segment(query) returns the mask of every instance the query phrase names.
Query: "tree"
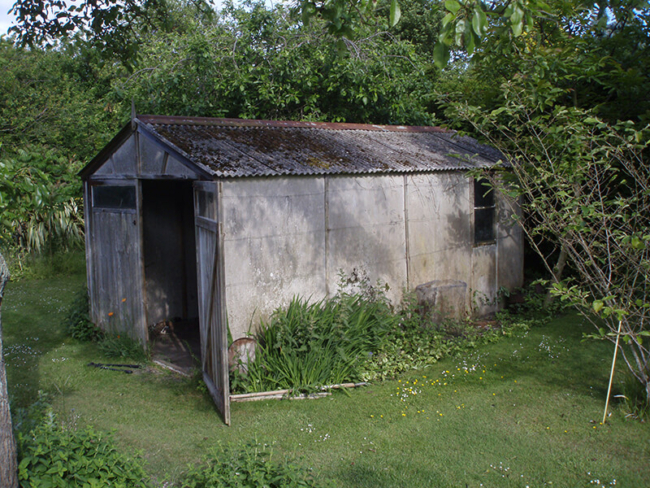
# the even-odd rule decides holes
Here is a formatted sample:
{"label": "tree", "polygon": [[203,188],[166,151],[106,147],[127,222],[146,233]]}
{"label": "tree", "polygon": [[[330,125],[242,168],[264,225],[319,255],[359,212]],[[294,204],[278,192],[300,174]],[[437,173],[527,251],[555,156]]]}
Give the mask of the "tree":
{"label": "tree", "polygon": [[356,39],[342,41],[342,46],[337,45],[337,39],[327,33],[323,22],[316,19],[307,26],[297,28],[290,12],[281,5],[270,8],[256,1],[241,7],[226,5],[217,21],[197,24],[192,30],[154,35],[142,45],[139,69],[115,82],[118,103],[134,98],[138,111],[164,114],[251,118],[426,125],[432,122],[427,101],[434,88],[434,78],[426,70],[428,65],[412,43],[398,39],[386,32],[365,31]]}
{"label": "tree", "polygon": [[68,5],[64,0],[17,0],[10,11],[16,16],[17,25],[9,30],[16,34],[18,42],[23,46],[38,47],[51,47],[60,45],[61,41],[74,38],[82,40],[105,57],[117,58],[130,67],[136,58],[139,45],[138,37],[141,32],[165,24],[165,20],[168,16],[167,2],[163,0],[87,0]]}
{"label": "tree", "polygon": [[[552,293],[577,306],[584,317],[594,325],[598,333],[593,336],[615,342],[618,335],[622,338],[619,349],[629,370],[645,389],[646,402],[650,403],[650,352],[647,341],[650,336],[650,193],[650,168],[647,163],[650,127],[638,132],[631,122],[610,125],[596,118],[593,113],[570,107],[555,106],[550,110],[540,110],[533,93],[514,84],[503,85],[507,102],[496,110],[488,111],[462,104],[455,104],[456,114],[466,120],[494,146],[502,151],[514,177],[489,175],[493,183],[513,205],[522,205],[524,218],[520,222],[531,244],[543,259],[551,276],[555,276]],[[542,250],[541,243],[551,241],[564,251],[572,268],[572,276],[560,282],[553,264]]]}
{"label": "tree", "polygon": [[[8,395],[6,373],[3,351],[1,312],[0,315],[0,486],[8,488],[18,488],[17,461],[16,446],[13,431]],[[9,272],[2,254],[0,254],[0,312],[5,285],[9,278]]]}

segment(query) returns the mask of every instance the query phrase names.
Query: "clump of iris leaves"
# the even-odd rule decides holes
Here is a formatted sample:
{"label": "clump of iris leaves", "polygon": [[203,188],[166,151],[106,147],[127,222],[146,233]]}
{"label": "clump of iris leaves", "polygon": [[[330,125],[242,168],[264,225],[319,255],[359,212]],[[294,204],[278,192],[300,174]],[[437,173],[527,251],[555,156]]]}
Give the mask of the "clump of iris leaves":
{"label": "clump of iris leaves", "polygon": [[379,380],[395,377],[405,371],[422,369],[447,356],[458,354],[481,343],[488,342],[527,324],[501,320],[499,326],[477,327],[469,321],[435,322],[419,308],[413,294],[407,294],[399,307],[393,307],[385,294],[388,287],[380,284],[370,285],[365,281],[352,293],[339,290],[338,294],[332,298],[313,302],[295,296],[288,307],[276,310],[267,322],[263,322],[255,337],[257,345],[254,359],[245,366],[232,369],[230,380],[232,393],[248,393],[288,389],[295,393],[310,393],[339,383]]}

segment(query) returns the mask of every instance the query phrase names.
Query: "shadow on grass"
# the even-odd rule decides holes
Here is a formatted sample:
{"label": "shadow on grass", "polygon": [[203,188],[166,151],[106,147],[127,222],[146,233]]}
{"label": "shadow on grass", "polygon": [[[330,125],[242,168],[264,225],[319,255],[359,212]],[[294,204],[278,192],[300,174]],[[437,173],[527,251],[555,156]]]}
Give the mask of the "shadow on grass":
{"label": "shadow on grass", "polygon": [[[494,355],[499,358],[493,372],[511,377],[529,377],[542,387],[555,387],[570,388],[577,394],[594,396],[604,400],[606,396],[611,362],[614,346],[606,341],[597,341],[590,339],[582,342],[583,333],[593,333],[593,327],[577,314],[568,314],[555,320],[549,325],[542,328],[533,328],[527,332],[517,346],[516,339],[495,345]],[[616,369],[625,370],[625,365],[621,362]]]}
{"label": "shadow on grass", "polygon": [[[18,407],[28,407],[38,398],[39,390],[49,386],[41,384],[41,360],[64,343],[66,336],[62,321],[74,291],[82,287],[86,276],[79,274],[73,276],[51,278],[47,280],[33,280],[8,283],[2,307],[4,354],[7,369],[9,392],[12,404]],[[50,359],[55,362],[64,359],[55,357]]]}
{"label": "shadow on grass", "polygon": [[[376,466],[371,466],[353,463],[341,469],[334,473],[335,478],[340,482],[342,486],[367,487],[371,488],[395,486],[403,486],[407,479],[411,480],[407,486],[414,487],[418,486],[427,487],[432,487],[441,486],[441,478],[437,472],[422,466],[416,467],[411,465],[402,467],[393,465],[389,467],[385,467],[382,462],[378,462]],[[417,484],[413,484],[413,480],[418,480]]]}

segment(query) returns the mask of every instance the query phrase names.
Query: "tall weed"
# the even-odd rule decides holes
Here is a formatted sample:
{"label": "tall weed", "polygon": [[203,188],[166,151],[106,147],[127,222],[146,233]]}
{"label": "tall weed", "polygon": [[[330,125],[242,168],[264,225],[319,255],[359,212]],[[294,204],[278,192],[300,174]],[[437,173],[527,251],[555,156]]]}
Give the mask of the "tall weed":
{"label": "tall weed", "polygon": [[239,376],[232,382],[241,390],[247,392],[280,389],[309,390],[322,386],[360,379],[360,368],[371,354],[382,346],[385,338],[396,323],[396,317],[384,297],[372,300],[360,295],[341,294],[332,299],[311,303],[296,296],[287,308],[276,310],[268,323],[263,323],[257,337],[258,345],[255,361],[248,365],[248,372],[245,377]]}
{"label": "tall weed", "polygon": [[89,312],[89,299],[86,287],[76,292],[73,299],[63,320],[63,324],[68,334],[73,338],[82,342],[97,341],[101,339],[104,335],[102,331],[90,321]]}

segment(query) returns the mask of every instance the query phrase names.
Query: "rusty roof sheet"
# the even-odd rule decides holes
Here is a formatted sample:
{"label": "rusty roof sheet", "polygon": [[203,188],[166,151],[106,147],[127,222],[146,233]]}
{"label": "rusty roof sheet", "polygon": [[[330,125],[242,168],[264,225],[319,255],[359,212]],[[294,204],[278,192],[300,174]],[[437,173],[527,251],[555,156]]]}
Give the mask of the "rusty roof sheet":
{"label": "rusty roof sheet", "polygon": [[171,146],[190,161],[217,177],[239,177],[285,175],[358,174],[422,172],[490,167],[503,157],[499,152],[474,140],[437,127],[419,127],[271,121],[153,116],[138,116],[135,122],[163,142]]}

